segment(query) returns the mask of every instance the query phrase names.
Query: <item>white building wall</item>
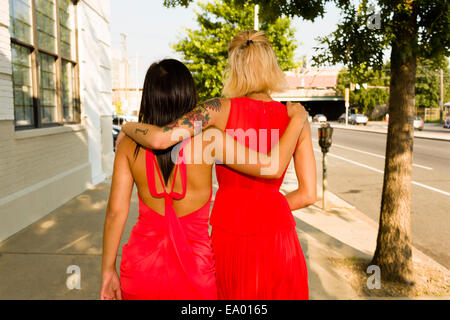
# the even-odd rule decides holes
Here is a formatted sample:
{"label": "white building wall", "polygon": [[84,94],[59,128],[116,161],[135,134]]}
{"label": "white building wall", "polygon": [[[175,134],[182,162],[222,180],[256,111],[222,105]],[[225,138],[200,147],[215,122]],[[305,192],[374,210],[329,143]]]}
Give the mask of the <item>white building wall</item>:
{"label": "white building wall", "polygon": [[0,242],[49,213],[86,189],[89,185],[101,182],[112,170],[114,155],[112,145],[112,122],[110,37],[109,22],[110,16],[109,0],[80,0],[77,5],[80,82],[80,94],[82,117],[81,124],[16,131],[14,125],[14,108],[12,83],[11,50],[9,27],[9,0],[0,0]]}
{"label": "white building wall", "polygon": [[111,52],[111,36],[109,24],[110,16],[110,10],[109,1],[95,0],[82,0],[77,5],[79,32],[80,90],[80,97],[83,108],[82,117],[86,119],[88,135],[89,159],[91,163],[92,183],[96,184],[104,180],[106,176],[112,172],[112,163],[114,158],[111,126],[113,109],[112,102],[112,84],[111,71],[112,67]]}

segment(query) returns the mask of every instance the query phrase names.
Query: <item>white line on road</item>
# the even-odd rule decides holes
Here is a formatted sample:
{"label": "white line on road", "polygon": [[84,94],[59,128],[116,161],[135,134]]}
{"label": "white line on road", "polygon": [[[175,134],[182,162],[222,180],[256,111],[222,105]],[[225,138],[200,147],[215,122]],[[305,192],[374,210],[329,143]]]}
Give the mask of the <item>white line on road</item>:
{"label": "white line on road", "polygon": [[[336,155],[331,153],[327,153],[327,155],[353,164],[362,167],[379,173],[384,174],[384,171],[372,167],[352,160]],[[412,184],[418,186],[422,187],[426,189],[440,193],[447,196],[450,196],[450,193],[430,186],[423,184],[418,182],[412,181]],[[314,151],[321,152],[321,150],[313,147]]]}
{"label": "white line on road", "polygon": [[425,185],[424,184],[413,181],[412,180],[412,184],[423,187],[424,188],[440,193],[445,195],[450,196],[450,193],[436,188]]}
{"label": "white line on road", "polygon": [[[385,172],[382,170],[380,170],[364,164],[348,159],[331,153],[327,153],[327,155],[344,161],[363,167],[376,172],[384,174],[383,173]],[[321,152],[321,150],[316,148],[314,148],[315,151],[320,152]]]}
{"label": "white line on road", "polygon": [[[369,152],[359,150],[359,149],[349,147],[333,143],[332,146],[335,146],[344,149],[352,151],[358,152],[376,157],[380,158],[385,159],[385,156],[380,155]],[[433,168],[417,164],[413,163],[413,167],[414,166],[428,170],[433,170]],[[311,139],[313,140],[316,142],[318,141],[315,139]]]}

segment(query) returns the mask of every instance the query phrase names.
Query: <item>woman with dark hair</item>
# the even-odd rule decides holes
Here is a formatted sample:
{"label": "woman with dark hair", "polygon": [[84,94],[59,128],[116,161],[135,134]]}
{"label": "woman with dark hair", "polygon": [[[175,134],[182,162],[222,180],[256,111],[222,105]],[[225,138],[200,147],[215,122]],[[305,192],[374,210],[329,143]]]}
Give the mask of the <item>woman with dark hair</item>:
{"label": "woman with dark hair", "polygon": [[[161,150],[145,149],[126,136],[117,148],[109,200],[105,219],[103,243],[101,299],[217,299],[217,294],[214,258],[208,228],[209,213],[212,191],[212,167],[215,160],[225,163],[235,170],[254,176],[266,176],[270,178],[279,178],[288,164],[307,114],[304,109],[292,104],[287,109],[291,120],[279,142],[267,154],[248,149],[222,131],[211,128],[172,147]],[[145,79],[139,117],[140,123],[158,126],[166,126],[195,108],[197,99],[193,78],[187,68],[180,61],[169,59],[152,65],[148,70]],[[116,257],[129,209],[131,194],[136,183],[139,200],[139,218],[131,233],[128,243],[123,246],[119,277],[116,271]],[[245,161],[239,161],[238,157],[243,155]],[[146,128],[140,134],[147,134]],[[254,159],[253,163],[248,163],[250,158]],[[183,132],[180,136],[189,135]]]}
{"label": "woman with dark hair", "polygon": [[[298,189],[284,196],[279,191],[284,175],[277,179],[250,177],[244,173],[238,173],[232,167],[225,165],[216,166],[216,170],[219,187],[215,199],[211,217],[213,247],[216,258],[216,271],[219,299],[308,299],[308,277],[306,264],[295,227],[296,223],[290,212],[316,203],[316,169],[309,122],[304,122],[304,128],[292,157],[298,181]],[[226,98],[216,98],[202,103],[190,112],[168,125],[160,127],[146,124],[128,123],[121,129],[125,134],[144,146],[157,149],[164,149],[176,143],[171,135],[174,128],[184,129],[188,135],[195,135],[194,120],[202,119],[203,129],[213,126],[223,130],[244,133],[236,135],[235,139],[252,149],[262,152],[261,146],[265,148],[269,147],[278,139],[270,134],[274,130],[284,131],[289,121],[284,104],[272,100],[270,93],[283,91],[287,83],[270,43],[262,31],[245,31],[235,36],[230,43],[228,49],[228,63],[225,74],[223,94]],[[245,133],[250,130],[256,131],[257,141],[249,142]],[[261,134],[264,130],[269,131],[269,135]]]}

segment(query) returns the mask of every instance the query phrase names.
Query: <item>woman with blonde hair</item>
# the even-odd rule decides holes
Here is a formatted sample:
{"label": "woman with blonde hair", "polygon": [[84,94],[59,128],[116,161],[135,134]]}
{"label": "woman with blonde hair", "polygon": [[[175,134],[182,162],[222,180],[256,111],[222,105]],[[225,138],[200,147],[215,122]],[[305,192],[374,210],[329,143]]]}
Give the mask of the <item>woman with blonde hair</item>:
{"label": "woman with blonde hair", "polygon": [[[223,299],[308,299],[308,283],[307,268],[295,227],[295,222],[291,211],[313,204],[316,200],[316,170],[309,123],[305,121],[293,155],[294,164],[298,182],[298,189],[285,195],[279,192],[287,167],[283,168],[283,175],[278,179],[259,178],[240,173],[225,165],[216,165],[216,172],[219,185],[210,219],[212,227],[212,242],[215,258],[218,298]],[[127,123],[122,130],[128,136],[143,146],[154,149],[164,149],[178,142],[172,135],[176,128],[182,128],[186,135],[198,134],[196,122],[201,121],[202,128],[214,126],[234,136],[235,140],[259,152],[266,152],[272,148],[287,127],[289,120],[285,106],[271,99],[270,94],[286,87],[285,77],[277,62],[275,54],[264,33],[260,31],[245,31],[234,37],[228,48],[228,65],[226,70],[223,94],[226,98],[218,98],[206,101],[176,121],[162,127],[136,123]]]}

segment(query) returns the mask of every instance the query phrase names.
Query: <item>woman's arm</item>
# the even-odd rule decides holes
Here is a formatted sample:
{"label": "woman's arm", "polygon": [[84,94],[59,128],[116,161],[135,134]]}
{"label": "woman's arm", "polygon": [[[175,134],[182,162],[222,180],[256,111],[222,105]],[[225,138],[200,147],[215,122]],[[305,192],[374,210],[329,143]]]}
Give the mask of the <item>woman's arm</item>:
{"label": "woman's arm", "polygon": [[291,192],[285,196],[292,211],[314,204],[317,200],[316,187],[317,189],[316,172],[316,164],[312,145],[311,134],[311,130],[308,122],[307,122],[299,140],[299,144],[294,154],[294,164],[298,182],[298,189]]}
{"label": "woman's arm", "polygon": [[291,159],[295,149],[296,144],[308,118],[308,114],[301,104],[295,103],[287,103],[288,114],[291,119],[283,134],[276,145],[267,154],[258,152],[248,148],[244,145],[238,142],[231,136],[222,131],[223,139],[224,143],[222,148],[222,152],[217,153],[216,159],[235,170],[249,175],[267,178],[280,178],[283,174]]}
{"label": "woman's arm", "polygon": [[[163,127],[147,124],[132,122],[124,124],[121,131],[139,144],[147,148],[154,149],[165,149],[191,136],[198,134],[201,130],[213,125],[224,130],[228,116],[230,103],[228,99],[215,98],[201,103],[191,111],[173,122]],[[118,137],[118,144],[120,142]]]}
{"label": "woman's arm", "polygon": [[116,151],[110,194],[106,212],[103,237],[102,274],[101,299],[121,299],[119,279],[116,270],[116,259],[121,237],[128,215],[132,190],[134,182],[131,172],[127,155],[125,149],[130,148],[131,140],[125,139],[129,141],[123,141]]}

